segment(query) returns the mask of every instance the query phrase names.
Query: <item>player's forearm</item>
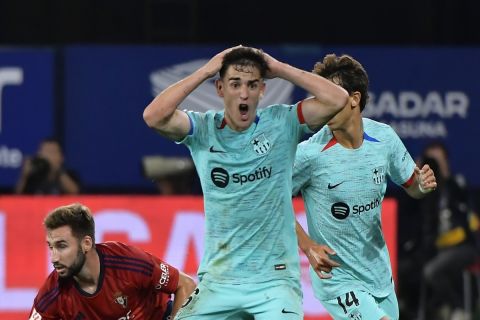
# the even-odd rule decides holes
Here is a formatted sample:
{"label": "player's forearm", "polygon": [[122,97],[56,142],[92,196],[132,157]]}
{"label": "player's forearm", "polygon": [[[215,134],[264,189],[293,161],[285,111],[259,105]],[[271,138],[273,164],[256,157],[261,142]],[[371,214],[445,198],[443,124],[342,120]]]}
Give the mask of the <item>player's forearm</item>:
{"label": "player's forearm", "polygon": [[173,305],[172,310],[172,320],[185,301],[192,293],[196,289],[196,284],[194,280],[190,277],[182,272],[180,272],[179,279],[179,283],[176,291],[174,297]]}
{"label": "player's forearm", "polygon": [[300,222],[296,221],[296,230],[298,245],[301,250],[306,254],[309,248],[312,246],[313,242],[303,228],[299,223]]}
{"label": "player's forearm", "polygon": [[190,94],[204,81],[210,77],[207,71],[201,68],[192,74],[163,90],[160,94],[156,96],[150,104],[144,109],[143,117],[148,126],[152,128],[161,129],[166,125],[173,116],[179,104]]}
{"label": "player's forearm", "polygon": [[345,105],[349,96],[346,90],[330,81],[316,74],[302,70],[281,62],[276,67],[276,72],[279,77],[289,81],[302,88],[313,95],[322,104],[331,108],[333,113],[340,111]]}

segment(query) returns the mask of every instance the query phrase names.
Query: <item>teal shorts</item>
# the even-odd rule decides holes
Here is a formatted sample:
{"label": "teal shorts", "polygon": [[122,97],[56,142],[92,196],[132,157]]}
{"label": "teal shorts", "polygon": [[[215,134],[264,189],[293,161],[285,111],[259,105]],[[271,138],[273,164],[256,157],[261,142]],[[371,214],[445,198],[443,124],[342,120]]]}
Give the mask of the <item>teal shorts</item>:
{"label": "teal shorts", "polygon": [[327,311],[333,318],[335,320],[378,320],[383,317],[387,317],[391,320],[399,320],[399,311],[397,298],[394,290],[387,296],[382,298],[373,296],[369,293],[365,291],[355,290],[356,291],[351,291],[336,298],[325,301],[320,301]]}
{"label": "teal shorts", "polygon": [[213,283],[203,280],[198,285],[194,292],[184,303],[175,317],[176,320],[184,319],[193,320],[219,320],[223,319],[227,320],[270,320],[274,319],[287,320],[303,320],[302,295],[300,285],[291,280],[278,280],[257,284],[244,284],[240,285]]}

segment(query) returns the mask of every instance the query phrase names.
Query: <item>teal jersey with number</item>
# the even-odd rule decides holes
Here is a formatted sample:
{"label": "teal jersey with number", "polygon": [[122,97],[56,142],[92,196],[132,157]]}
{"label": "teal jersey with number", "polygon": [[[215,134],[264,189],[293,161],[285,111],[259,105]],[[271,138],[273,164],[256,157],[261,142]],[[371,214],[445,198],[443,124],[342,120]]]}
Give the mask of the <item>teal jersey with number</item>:
{"label": "teal jersey with number", "polygon": [[322,300],[328,300],[352,290],[365,290],[377,297],[383,297],[391,292],[393,284],[389,255],[381,228],[381,208],[387,185],[387,176],[398,185],[404,185],[413,175],[415,163],[398,136],[390,126],[363,117],[364,140],[358,149],[348,149],[339,144],[333,136],[331,130],[326,126],[308,140],[299,145],[295,161],[293,180],[293,194],[302,193],[306,210],[309,236],[318,243],[328,245],[338,254],[331,257],[342,266],[333,269],[331,279],[321,279],[310,269],[315,295]]}
{"label": "teal jersey with number", "polygon": [[301,123],[301,108],[296,105],[275,105],[257,111],[256,119],[249,128],[241,132],[234,131],[225,124],[223,112],[210,111],[205,113],[187,112],[192,124],[191,133],[182,141],[190,150],[202,185],[206,224],[204,254],[198,270],[199,278],[216,282],[236,284],[265,282],[274,279],[299,278],[299,259],[295,229],[295,223],[291,197],[293,163],[298,142],[308,130],[308,126]]}

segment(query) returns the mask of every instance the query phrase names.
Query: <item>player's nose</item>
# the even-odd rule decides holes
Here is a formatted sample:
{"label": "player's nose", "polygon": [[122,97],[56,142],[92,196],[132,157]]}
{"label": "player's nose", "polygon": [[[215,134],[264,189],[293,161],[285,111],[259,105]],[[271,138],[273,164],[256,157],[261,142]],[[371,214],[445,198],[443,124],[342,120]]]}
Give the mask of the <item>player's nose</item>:
{"label": "player's nose", "polygon": [[51,255],[50,259],[53,264],[57,263],[60,260],[59,255],[56,250],[53,250],[51,251]]}

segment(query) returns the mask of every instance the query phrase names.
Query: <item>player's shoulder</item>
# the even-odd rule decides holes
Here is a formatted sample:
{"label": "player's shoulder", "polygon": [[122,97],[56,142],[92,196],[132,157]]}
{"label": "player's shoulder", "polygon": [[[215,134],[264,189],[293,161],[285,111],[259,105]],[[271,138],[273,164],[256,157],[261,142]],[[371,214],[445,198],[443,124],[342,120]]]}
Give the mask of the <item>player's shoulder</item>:
{"label": "player's shoulder", "polygon": [[42,286],[39,291],[39,292],[37,296],[41,295],[43,293],[48,292],[54,290],[58,290],[60,286],[60,284],[58,274],[55,270],[53,271],[52,271],[44,282]]}
{"label": "player's shoulder", "polygon": [[297,156],[302,156],[305,158],[316,157],[321,150],[326,146],[333,136],[329,130],[327,126],[321,129],[313,135],[306,140],[298,144],[297,149]]}
{"label": "player's shoulder", "polygon": [[327,125],[325,125],[315,133],[307,140],[305,142],[306,145],[308,145],[316,147],[319,145],[326,145],[333,137],[332,131],[331,131]]}
{"label": "player's shoulder", "polygon": [[205,120],[214,119],[216,116],[222,112],[214,110],[209,110],[205,112],[202,112],[190,110],[184,110],[190,118],[191,118],[195,121],[201,120]]}
{"label": "player's shoulder", "polygon": [[279,116],[285,115],[292,112],[296,112],[296,103],[295,105],[283,104],[274,104],[258,110],[258,112],[257,112],[259,116],[276,117],[281,117]]}
{"label": "player's shoulder", "polygon": [[364,117],[363,119],[362,117],[363,126],[365,131],[370,130],[368,131],[389,134],[394,133],[394,131],[392,127],[388,124]]}
{"label": "player's shoulder", "polygon": [[109,270],[114,273],[116,277],[125,278],[130,278],[130,276],[137,275],[151,276],[156,263],[155,259],[158,259],[139,248],[119,242],[114,241],[104,242],[105,243],[96,244],[97,250],[104,266],[106,270]]}
{"label": "player's shoulder", "polygon": [[105,256],[123,256],[128,257],[143,256],[144,251],[134,246],[128,245],[124,243],[116,241],[107,241],[107,242],[95,244],[98,251]]}
{"label": "player's shoulder", "polygon": [[362,118],[364,132],[370,140],[378,142],[388,144],[393,140],[397,139],[398,136],[393,128],[388,124],[377,121],[367,118]]}
{"label": "player's shoulder", "polygon": [[56,271],[52,271],[43,284],[39,290],[34,300],[34,308],[38,313],[43,314],[53,314],[56,309],[56,305],[60,300],[59,298],[62,292],[62,287],[63,287],[59,281],[58,275]]}

